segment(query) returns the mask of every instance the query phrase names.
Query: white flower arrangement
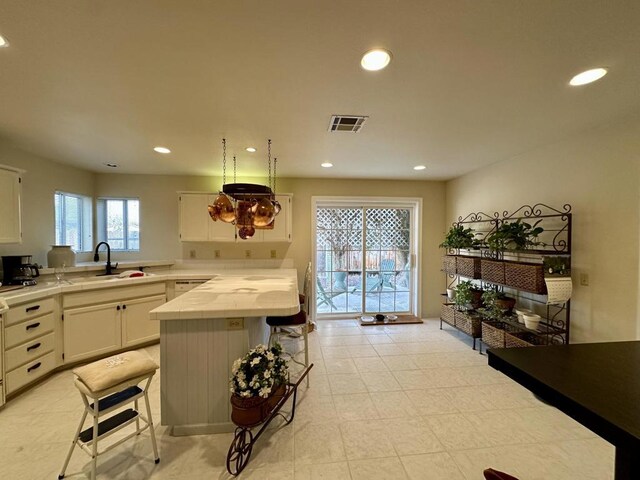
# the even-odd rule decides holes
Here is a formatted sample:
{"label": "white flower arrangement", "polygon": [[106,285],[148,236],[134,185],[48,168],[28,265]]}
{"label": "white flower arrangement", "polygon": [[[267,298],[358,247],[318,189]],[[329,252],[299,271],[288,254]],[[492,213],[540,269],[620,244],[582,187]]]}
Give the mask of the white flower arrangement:
{"label": "white flower arrangement", "polygon": [[261,344],[250,350],[245,356],[234,361],[232,368],[232,376],[230,380],[230,391],[234,394],[244,398],[249,398],[257,396],[267,398],[272,393],[273,387],[288,382],[288,368],[285,360],[281,357],[282,347],[277,343],[271,348]]}

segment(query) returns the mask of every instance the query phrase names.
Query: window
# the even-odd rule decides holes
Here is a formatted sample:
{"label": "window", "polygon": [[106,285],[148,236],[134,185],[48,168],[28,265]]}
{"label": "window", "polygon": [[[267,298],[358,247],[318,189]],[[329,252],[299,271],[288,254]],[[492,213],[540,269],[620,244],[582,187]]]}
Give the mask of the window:
{"label": "window", "polygon": [[112,250],[129,251],[140,251],[139,204],[139,199],[105,198],[98,199],[98,212],[99,228],[101,240],[108,242]]}
{"label": "window", "polygon": [[92,247],[91,242],[92,221],[91,217],[92,205],[91,198],[76,194],[61,192],[55,192],[54,196],[55,216],[55,245],[71,245],[72,249],[79,252],[89,251]]}

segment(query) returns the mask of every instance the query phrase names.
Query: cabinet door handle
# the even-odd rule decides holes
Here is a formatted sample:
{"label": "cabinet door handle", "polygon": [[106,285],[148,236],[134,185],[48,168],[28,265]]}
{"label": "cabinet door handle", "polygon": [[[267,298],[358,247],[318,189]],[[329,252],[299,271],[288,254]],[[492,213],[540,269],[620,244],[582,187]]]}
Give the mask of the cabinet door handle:
{"label": "cabinet door handle", "polygon": [[36,305],[26,308],[26,313],[36,311],[40,309],[40,305]]}
{"label": "cabinet door handle", "polygon": [[122,309],[121,308],[121,306],[119,305],[115,308],[118,310]]}
{"label": "cabinet door handle", "polygon": [[128,306],[124,305],[122,306],[123,310],[127,308],[127,307]]}
{"label": "cabinet door handle", "polygon": [[31,329],[36,328],[40,326],[40,322],[37,322],[26,326],[26,329],[27,331]]}
{"label": "cabinet door handle", "polygon": [[28,374],[29,373],[34,370],[38,369],[41,365],[41,362],[39,362],[35,364],[27,369]]}
{"label": "cabinet door handle", "polygon": [[39,342],[37,343],[32,345],[28,347],[27,347],[26,351],[28,352],[32,350],[34,350],[40,347],[41,345],[41,343]]}

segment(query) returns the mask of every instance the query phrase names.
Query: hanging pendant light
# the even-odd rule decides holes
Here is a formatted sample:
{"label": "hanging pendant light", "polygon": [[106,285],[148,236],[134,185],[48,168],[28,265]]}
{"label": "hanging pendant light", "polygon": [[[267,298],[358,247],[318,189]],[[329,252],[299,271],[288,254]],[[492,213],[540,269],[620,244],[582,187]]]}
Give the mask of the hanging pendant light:
{"label": "hanging pendant light", "polygon": [[220,220],[227,223],[235,224],[238,229],[238,234],[241,239],[246,239],[253,236],[256,229],[273,229],[275,218],[280,211],[280,206],[275,197],[275,176],[277,159],[274,159],[273,191],[271,187],[272,183],[271,170],[271,139],[268,140],[268,162],[269,186],[246,183],[236,183],[236,159],[234,155],[234,183],[226,184],[226,139],[223,139],[223,185],[222,190],[211,205],[208,205],[208,213],[213,221]]}

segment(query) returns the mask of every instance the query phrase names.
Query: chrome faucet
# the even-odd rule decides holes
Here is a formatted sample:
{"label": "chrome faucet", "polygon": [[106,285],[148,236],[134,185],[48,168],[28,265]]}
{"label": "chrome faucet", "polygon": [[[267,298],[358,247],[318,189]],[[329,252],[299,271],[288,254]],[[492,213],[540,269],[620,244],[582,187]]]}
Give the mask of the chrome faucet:
{"label": "chrome faucet", "polygon": [[94,257],[94,262],[99,262],[99,255],[98,251],[101,245],[106,245],[107,250],[106,272],[99,275],[113,275],[112,269],[117,269],[118,263],[113,267],[112,267],[110,259],[111,249],[108,243],[103,241],[97,244],[95,248]]}

